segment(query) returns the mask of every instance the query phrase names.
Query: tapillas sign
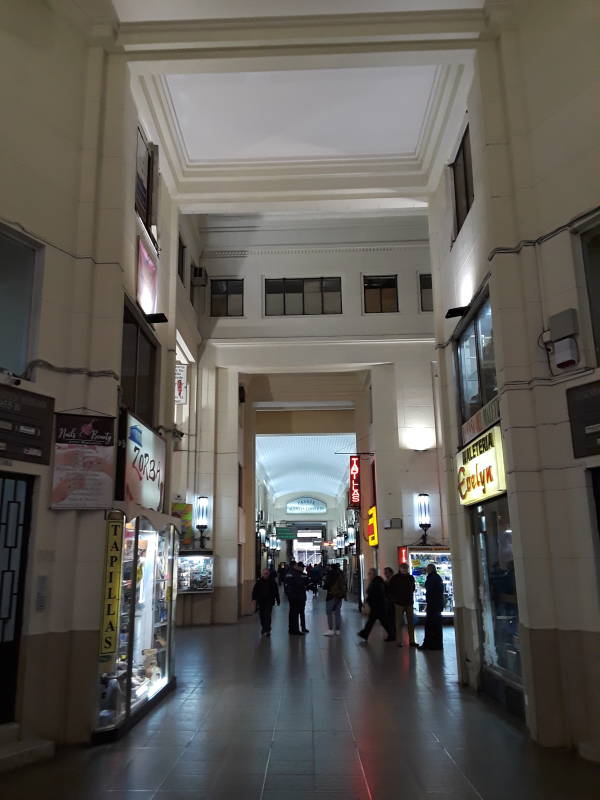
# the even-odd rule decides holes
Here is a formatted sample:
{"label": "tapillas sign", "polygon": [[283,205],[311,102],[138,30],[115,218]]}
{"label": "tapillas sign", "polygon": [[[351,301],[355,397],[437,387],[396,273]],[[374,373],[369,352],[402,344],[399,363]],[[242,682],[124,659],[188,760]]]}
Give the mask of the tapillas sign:
{"label": "tapillas sign", "polygon": [[458,453],[456,458],[457,478],[457,486],[460,503],[464,505],[471,505],[494,497],[506,491],[506,482],[500,426],[496,425],[487,431]]}
{"label": "tapillas sign", "polygon": [[360,477],[360,455],[350,455],[349,481],[348,508],[360,509],[361,500]]}

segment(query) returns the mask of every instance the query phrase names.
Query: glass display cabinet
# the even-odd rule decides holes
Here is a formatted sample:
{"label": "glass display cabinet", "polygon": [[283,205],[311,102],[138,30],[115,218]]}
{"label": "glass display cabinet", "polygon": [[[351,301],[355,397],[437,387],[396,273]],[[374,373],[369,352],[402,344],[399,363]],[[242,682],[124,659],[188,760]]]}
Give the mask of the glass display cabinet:
{"label": "glass display cabinet", "polygon": [[169,687],[173,679],[171,642],[176,592],[173,567],[177,546],[172,524],[157,531],[147,519],[139,517],[126,523],[121,512],[111,512],[108,520],[105,576],[99,664],[98,711],[93,739],[97,741],[113,736],[147,703]]}
{"label": "glass display cabinet", "polygon": [[196,553],[188,551],[179,553],[178,563],[177,584],[178,593],[183,595],[188,594],[211,593],[213,589],[214,556],[210,554]]}

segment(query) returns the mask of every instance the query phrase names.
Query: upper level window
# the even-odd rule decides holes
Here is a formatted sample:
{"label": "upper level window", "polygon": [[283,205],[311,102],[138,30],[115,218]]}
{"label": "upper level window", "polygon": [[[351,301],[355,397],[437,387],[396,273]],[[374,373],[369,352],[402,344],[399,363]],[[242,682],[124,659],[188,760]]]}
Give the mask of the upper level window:
{"label": "upper level window", "polygon": [[155,394],[156,378],[156,345],[146,331],[144,325],[131,310],[127,304],[124,309],[121,372],[121,403],[148,425],[152,427],[154,423]]}
{"label": "upper level window", "polygon": [[138,127],[137,136],[136,159],[136,176],[135,209],[149,234],[156,242],[157,201],[158,187],[158,147],[147,142],[141,130]]}
{"label": "upper level window", "polygon": [[364,303],[365,313],[381,313],[398,312],[398,306],[397,275],[389,276],[364,276],[363,280],[364,290]]}
{"label": "upper level window", "polygon": [[488,298],[474,318],[468,325],[461,335],[458,341],[459,384],[463,422],[467,420],[483,406],[496,396],[497,390],[491,305]]}
{"label": "upper level window", "polygon": [[461,228],[473,203],[474,198],[472,164],[470,142],[469,128],[467,127],[460,144],[455,160],[451,165],[453,177],[456,230],[456,236]]}
{"label": "upper level window", "polygon": [[238,317],[243,316],[243,279],[219,279],[217,280],[211,280],[211,316],[216,317]]}
{"label": "upper level window", "polygon": [[423,312],[429,312],[433,311],[432,277],[432,274],[419,274],[420,309]]}
{"label": "upper level window", "polygon": [[185,277],[186,248],[182,239],[180,235],[178,242],[178,275],[182,283],[184,283]]}
{"label": "upper level window", "polygon": [[585,271],[589,302],[592,327],[597,363],[600,364],[600,225],[584,234],[582,238]]}
{"label": "upper level window", "polygon": [[265,312],[267,316],[342,314],[341,287],[341,277],[331,278],[299,278],[265,279]]}
{"label": "upper level window", "polygon": [[32,307],[34,291],[36,255],[38,247],[32,242],[3,228],[0,232],[0,369],[21,376],[25,371],[30,360],[32,324],[33,320]]}

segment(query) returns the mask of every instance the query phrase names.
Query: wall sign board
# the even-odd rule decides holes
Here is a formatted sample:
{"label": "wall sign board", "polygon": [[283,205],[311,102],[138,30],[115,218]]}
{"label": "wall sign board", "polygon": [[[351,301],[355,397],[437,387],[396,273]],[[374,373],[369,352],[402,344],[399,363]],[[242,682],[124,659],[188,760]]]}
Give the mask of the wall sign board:
{"label": "wall sign board", "polygon": [[119,617],[121,584],[122,551],[123,539],[123,516],[114,513],[107,521],[107,538],[105,560],[105,569],[101,628],[100,655],[110,655],[116,653],[120,632],[120,621]]}
{"label": "wall sign board", "polygon": [[46,465],[50,463],[53,424],[54,398],[27,391],[11,386],[1,384],[0,389],[0,457],[4,459],[29,462]]}
{"label": "wall sign board", "polygon": [[497,396],[491,400],[462,425],[462,442],[465,444],[469,442],[500,419],[500,414],[499,397]]}
{"label": "wall sign board", "polygon": [[321,513],[326,513],[327,509],[327,505],[323,502],[315,498],[307,497],[299,497],[287,503],[286,508],[286,513],[291,514],[301,514],[306,513],[310,514]]}
{"label": "wall sign board", "polygon": [[348,508],[360,509],[361,498],[360,479],[360,455],[350,455],[349,474],[349,485]]}
{"label": "wall sign board", "polygon": [[581,458],[600,454],[600,380],[567,389],[567,400],[573,448],[575,458]]}
{"label": "wall sign board", "polygon": [[496,425],[460,451],[456,457],[456,464],[457,488],[461,505],[469,505],[490,499],[506,491],[506,482],[500,425]]}
{"label": "wall sign board", "polygon": [[378,530],[377,511],[376,506],[372,506],[368,512],[368,541],[369,545],[374,547],[379,545],[378,536]]}
{"label": "wall sign board", "polygon": [[166,450],[165,441],[131,414],[127,414],[126,466],[125,471],[125,500],[136,503],[140,506],[161,512],[163,499],[165,474]]}

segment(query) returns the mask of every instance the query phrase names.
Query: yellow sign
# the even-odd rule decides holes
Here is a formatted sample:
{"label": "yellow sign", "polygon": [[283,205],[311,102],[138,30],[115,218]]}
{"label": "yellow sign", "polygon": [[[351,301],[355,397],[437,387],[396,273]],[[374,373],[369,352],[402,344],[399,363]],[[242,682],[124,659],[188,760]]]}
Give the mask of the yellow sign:
{"label": "yellow sign", "polygon": [[378,534],[377,511],[376,506],[372,506],[368,511],[368,541],[370,546],[378,546]]}
{"label": "yellow sign", "polygon": [[103,606],[101,624],[101,634],[100,655],[108,655],[116,653],[119,639],[120,622],[119,618],[120,606],[121,580],[122,551],[123,541],[123,518],[119,513],[118,518],[109,519],[107,523],[107,543],[105,561],[105,574],[103,598]]}
{"label": "yellow sign", "polygon": [[504,464],[501,431],[500,426],[496,425],[459,452],[456,458],[457,478],[457,486],[460,503],[464,505],[471,505],[494,497],[506,491],[506,480]]}

